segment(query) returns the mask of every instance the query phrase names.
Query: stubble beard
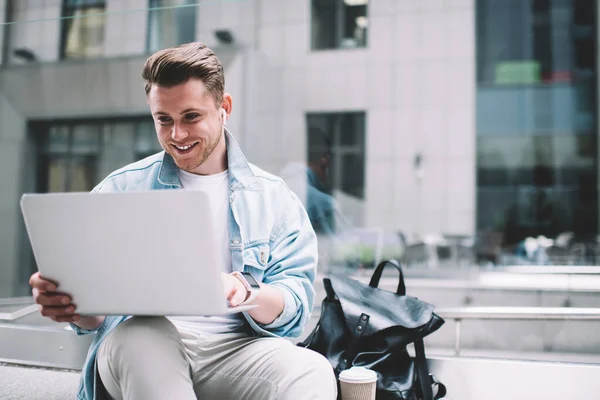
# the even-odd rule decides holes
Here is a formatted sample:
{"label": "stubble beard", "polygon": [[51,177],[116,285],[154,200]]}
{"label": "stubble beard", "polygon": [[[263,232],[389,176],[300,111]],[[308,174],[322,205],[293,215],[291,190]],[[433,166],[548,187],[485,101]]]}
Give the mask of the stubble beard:
{"label": "stubble beard", "polygon": [[[188,172],[193,172],[197,168],[203,164],[210,156],[218,145],[224,132],[220,132],[216,137],[213,142],[209,142],[207,147],[203,149],[202,153],[199,156],[195,161],[189,161],[184,164],[180,164],[175,156],[172,154],[177,166],[181,169]],[[199,142],[197,146],[201,144]]]}

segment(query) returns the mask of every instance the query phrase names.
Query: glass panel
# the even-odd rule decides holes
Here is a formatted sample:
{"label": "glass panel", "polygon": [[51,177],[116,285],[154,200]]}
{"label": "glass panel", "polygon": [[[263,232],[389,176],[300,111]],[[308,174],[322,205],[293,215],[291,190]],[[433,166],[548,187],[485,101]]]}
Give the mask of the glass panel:
{"label": "glass panel", "polygon": [[96,174],[95,168],[96,162],[95,157],[78,157],[78,158],[71,160],[70,171],[71,174],[69,191],[76,192],[86,192],[91,190],[96,184]]}
{"label": "glass panel", "polygon": [[154,121],[147,121],[141,122],[137,124],[135,148],[136,154],[136,158],[139,159],[144,158],[152,154],[162,151],[162,149],[157,139],[154,125]]}
{"label": "glass panel", "polygon": [[316,50],[321,49],[348,48],[365,47],[367,42],[367,31],[368,27],[367,8],[368,0],[312,0],[312,23],[311,28],[312,48]]}
{"label": "glass panel", "polygon": [[56,159],[50,159],[47,165],[48,165],[47,169],[48,173],[47,178],[47,182],[48,192],[63,192],[67,190],[68,175],[69,167],[69,162],[65,159],[58,158]]}
{"label": "glass panel", "polygon": [[362,199],[364,195],[364,159],[362,154],[356,154],[352,152],[345,152],[340,154],[341,159],[341,166],[340,168],[343,172],[341,179],[340,190],[345,193]]}
{"label": "glass panel", "polygon": [[104,55],[105,19],[104,6],[95,7],[91,7],[72,9],[67,9],[66,17],[70,17],[65,22],[65,32],[64,57],[70,59],[93,58],[97,58]]}
{"label": "glass panel", "polygon": [[[574,7],[580,6],[595,14],[592,4],[558,0],[554,1],[531,0],[503,2],[480,0],[478,4],[478,82],[477,194],[478,202],[487,206],[478,208],[477,227],[480,234],[495,232],[499,238],[496,254],[491,258],[496,264],[561,263],[595,263],[596,257],[564,257],[582,243],[595,242],[598,232],[598,214],[596,182],[598,178],[596,110],[597,102],[589,87],[597,67],[591,59],[583,54],[595,51],[589,42],[595,22]],[[562,237],[569,237],[568,242],[560,241],[559,250],[552,247],[552,251],[564,255],[558,258],[543,250],[542,238],[553,244]],[[539,251],[524,251],[526,246],[535,246]]]}
{"label": "glass panel", "polygon": [[[308,168],[306,202],[311,222],[317,233],[330,234],[343,231],[349,228],[349,221],[361,222],[363,213],[361,202],[364,196],[364,170],[365,166],[364,153],[364,113],[325,113],[319,114],[313,113],[307,115]],[[346,206],[347,213],[342,211],[342,204]]]}
{"label": "glass panel", "polygon": [[336,10],[337,0],[312,0],[312,23],[311,27],[312,47],[314,49],[326,49],[338,47],[336,37],[337,27]]}
{"label": "glass panel", "polygon": [[[0,297],[30,296],[29,277],[36,270],[18,203],[22,193],[88,191],[118,169],[161,151],[140,72],[152,51],[196,39],[205,43],[219,57],[233,106],[227,125],[248,162],[282,178],[304,203],[318,239],[319,262],[315,282],[317,304],[324,296],[322,278],[330,273],[341,273],[367,280],[379,260],[394,257],[401,261],[411,294],[442,308],[469,306],[562,307],[597,307],[600,303],[600,268],[600,262],[598,174],[598,1],[583,0],[478,0],[470,1],[394,0],[149,0],[0,0],[1,23],[0,123]],[[600,348],[589,333],[600,326],[597,322],[480,321],[463,323],[465,355],[579,361],[586,359],[600,364]],[[453,321],[449,318],[443,328],[428,338],[428,356],[451,354],[454,341]],[[394,291],[396,272],[385,270],[381,285]],[[307,335],[319,314],[317,308],[305,331]]]}
{"label": "glass panel", "polygon": [[48,146],[47,151],[55,153],[67,153],[69,146],[69,126],[59,125],[51,128],[49,133]]}
{"label": "glass panel", "polygon": [[[340,47],[350,48],[355,47],[365,47],[367,43],[367,31],[368,25],[366,0],[364,1],[345,2],[344,13],[344,18],[343,22],[344,32]],[[359,3],[356,5],[348,5],[348,3]]]}
{"label": "glass panel", "polygon": [[196,0],[150,0],[151,7],[148,18],[149,27],[148,32],[148,39],[147,52],[153,52],[163,48],[180,44],[192,42],[196,35],[196,8],[191,6],[195,5]]}
{"label": "glass panel", "polygon": [[92,153],[94,154],[99,152],[99,145],[101,137],[100,134],[101,125],[75,125],[72,129],[73,135],[71,153],[82,154]]}

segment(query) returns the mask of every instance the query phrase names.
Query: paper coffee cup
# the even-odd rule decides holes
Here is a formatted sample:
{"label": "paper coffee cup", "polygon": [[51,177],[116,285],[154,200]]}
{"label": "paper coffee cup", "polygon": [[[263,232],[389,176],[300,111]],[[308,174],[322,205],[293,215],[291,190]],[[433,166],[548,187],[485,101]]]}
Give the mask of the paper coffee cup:
{"label": "paper coffee cup", "polygon": [[342,371],[339,376],[342,400],[375,400],[376,390],[377,374],[372,370],[362,367],[352,367],[352,368]]}

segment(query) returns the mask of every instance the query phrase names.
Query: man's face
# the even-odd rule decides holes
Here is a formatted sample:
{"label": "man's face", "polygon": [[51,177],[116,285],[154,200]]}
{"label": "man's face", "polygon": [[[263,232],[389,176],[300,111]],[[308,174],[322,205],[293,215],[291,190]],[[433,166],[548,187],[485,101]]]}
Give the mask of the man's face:
{"label": "man's face", "polygon": [[158,139],[163,149],[172,156],[176,164],[180,169],[194,173],[211,155],[221,140],[223,119],[221,104],[217,105],[214,99],[206,89],[202,81],[195,79],[191,79],[186,82],[169,88],[153,85],[148,94],[148,101],[154,120]]}

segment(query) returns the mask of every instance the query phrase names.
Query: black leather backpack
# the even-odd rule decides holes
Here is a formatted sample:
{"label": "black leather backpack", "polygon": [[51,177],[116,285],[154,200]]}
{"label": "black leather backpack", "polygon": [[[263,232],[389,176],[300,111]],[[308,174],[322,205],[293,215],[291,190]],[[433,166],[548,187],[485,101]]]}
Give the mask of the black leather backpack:
{"label": "black leather backpack", "polygon": [[[416,298],[407,296],[402,270],[397,260],[383,261],[376,267],[368,286],[346,276],[333,276],[323,279],[327,296],[322,303],[320,319],[316,327],[306,339],[297,345],[319,352],[329,360],[337,377],[341,371],[354,366],[362,366],[373,370],[378,374],[377,389],[377,399],[430,400],[442,398],[446,393],[446,387],[429,374],[424,349],[423,338],[441,327],[445,321],[434,313],[434,306]],[[400,274],[399,282],[396,293],[377,288],[383,271],[387,264],[396,267]],[[416,356],[412,358],[405,347],[414,342]]]}

